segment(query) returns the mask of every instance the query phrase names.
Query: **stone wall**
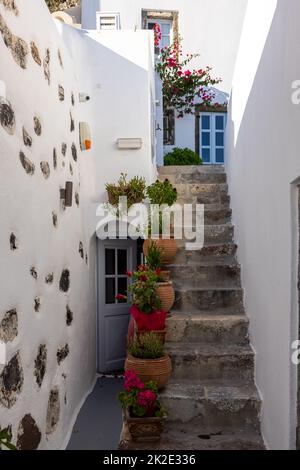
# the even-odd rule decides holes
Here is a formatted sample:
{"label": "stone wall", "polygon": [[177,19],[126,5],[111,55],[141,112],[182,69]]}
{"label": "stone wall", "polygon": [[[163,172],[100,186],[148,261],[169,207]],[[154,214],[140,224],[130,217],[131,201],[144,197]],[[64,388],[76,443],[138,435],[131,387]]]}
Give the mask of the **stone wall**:
{"label": "stone wall", "polygon": [[[92,385],[95,372],[95,338],[94,243],[87,229],[87,208],[93,196],[94,180],[92,168],[93,152],[88,154],[81,152],[79,142],[79,124],[84,104],[79,103],[80,80],[77,76],[73,62],[58,33],[44,0],[0,0],[0,122],[0,140],[1,144],[0,167],[0,339],[6,346],[7,364],[0,366],[0,428],[11,426],[14,441],[20,449],[59,448],[66,442],[79,406]],[[66,181],[72,181],[74,188],[72,207],[65,207],[60,198],[60,189],[65,187]],[[88,113],[87,106],[84,111],[85,119]]]}

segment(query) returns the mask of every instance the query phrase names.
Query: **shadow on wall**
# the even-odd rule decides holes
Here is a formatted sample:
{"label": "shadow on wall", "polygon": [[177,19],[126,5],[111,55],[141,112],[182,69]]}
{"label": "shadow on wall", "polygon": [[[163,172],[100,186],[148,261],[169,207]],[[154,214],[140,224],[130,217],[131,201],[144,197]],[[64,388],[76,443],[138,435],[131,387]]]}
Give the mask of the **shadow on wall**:
{"label": "shadow on wall", "polygon": [[[127,173],[129,178],[138,174],[150,182],[153,178],[151,134],[151,99],[155,97],[153,73],[148,50],[148,35],[144,32],[119,32],[115,34],[91,32],[74,30],[66,25],[58,25],[65,43],[68,47],[72,56],[76,58],[78,73],[84,73],[89,76],[89,82],[93,119],[90,124],[93,138],[93,146],[96,157],[96,169],[97,193],[101,202],[106,200],[105,183],[114,182],[119,178],[121,172]],[[124,137],[142,138],[143,144],[142,149],[138,150],[120,151],[117,147],[117,139]]]}
{"label": "shadow on wall", "polygon": [[[249,33],[241,42],[227,127],[227,150],[226,161],[237,240],[239,247],[239,255],[243,270],[246,310],[250,318],[252,344],[256,352],[256,381],[263,398],[262,429],[268,447],[272,449],[286,449],[295,447],[296,423],[296,379],[297,369],[291,362],[291,343],[297,337],[298,313],[297,288],[297,254],[292,243],[296,218],[293,182],[299,177],[300,171],[299,157],[300,139],[299,131],[300,107],[292,104],[292,82],[300,78],[299,61],[294,60],[298,53],[296,46],[300,39],[298,20],[300,13],[300,4],[295,0],[288,2],[278,0],[274,14],[272,10],[274,2],[268,2],[273,20],[266,38],[265,25],[256,33],[267,40],[260,44],[253,45],[253,24],[246,19],[244,30],[248,27]],[[261,2],[250,2],[251,14],[260,12]],[[247,64],[256,64],[252,71],[247,68]]]}

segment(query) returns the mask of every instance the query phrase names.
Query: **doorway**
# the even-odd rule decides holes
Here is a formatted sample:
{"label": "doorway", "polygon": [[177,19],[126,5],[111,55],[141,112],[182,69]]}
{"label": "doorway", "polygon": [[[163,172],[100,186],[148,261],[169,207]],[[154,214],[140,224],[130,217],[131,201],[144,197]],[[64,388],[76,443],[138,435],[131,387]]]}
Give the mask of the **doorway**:
{"label": "doorway", "polygon": [[98,348],[98,361],[97,369],[99,373],[105,373],[123,370],[126,354],[126,345],[127,333],[130,315],[129,311],[130,305],[126,301],[116,299],[116,294],[121,294],[126,295],[129,279],[126,274],[127,271],[132,271],[136,269],[137,261],[137,241],[128,239],[124,240],[118,239],[116,240],[98,240],[97,256],[98,260],[97,286],[98,300],[97,340]]}

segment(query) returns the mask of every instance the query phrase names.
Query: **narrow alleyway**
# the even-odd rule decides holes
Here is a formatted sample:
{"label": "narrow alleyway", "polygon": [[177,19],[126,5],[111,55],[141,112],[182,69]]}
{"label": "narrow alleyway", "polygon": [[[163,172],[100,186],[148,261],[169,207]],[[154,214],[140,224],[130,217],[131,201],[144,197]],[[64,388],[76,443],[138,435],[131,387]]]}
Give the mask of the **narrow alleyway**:
{"label": "narrow alleyway", "polygon": [[122,424],[122,420],[121,409],[117,400],[117,394],[121,391],[123,382],[122,379],[114,378],[99,378],[96,383],[94,389],[85,402],[78,416],[68,445],[67,450],[113,450],[118,448],[119,440]]}

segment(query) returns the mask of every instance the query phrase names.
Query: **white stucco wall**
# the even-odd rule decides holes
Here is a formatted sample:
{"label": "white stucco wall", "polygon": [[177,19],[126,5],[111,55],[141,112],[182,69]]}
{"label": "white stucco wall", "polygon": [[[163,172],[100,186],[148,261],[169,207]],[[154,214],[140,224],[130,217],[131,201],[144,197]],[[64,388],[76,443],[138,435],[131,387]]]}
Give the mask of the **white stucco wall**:
{"label": "white stucco wall", "polygon": [[[221,92],[230,93],[231,89],[233,71],[246,7],[247,0],[202,0],[198,1],[190,0],[149,0],[142,2],[135,0],[82,0],[82,28],[96,29],[96,11],[120,13],[121,28],[125,30],[139,29],[142,27],[141,18],[141,9],[174,10],[179,12],[179,33],[183,38],[183,52],[188,53],[200,53],[200,57],[193,61],[192,66],[199,68],[209,65],[213,67],[213,76],[222,78],[223,82],[216,86]],[[175,126],[175,145],[171,147],[167,146],[163,149],[161,131],[157,130],[157,164],[162,164],[164,154],[176,147],[188,147],[195,151],[195,121],[193,117],[187,115],[182,119],[176,119]],[[216,102],[226,102],[226,95],[218,94]],[[162,129],[162,117],[158,108],[157,123]]]}
{"label": "white stucco wall", "polygon": [[[1,144],[0,175],[0,335],[4,335],[3,321],[8,312],[17,311],[18,331],[10,325],[11,338],[5,338],[8,365],[0,365],[0,427],[12,426],[13,443],[23,434],[20,423],[24,416],[31,415],[36,432],[40,434],[39,449],[59,449],[67,444],[75,418],[83,401],[93,384],[96,371],[96,305],[95,280],[96,247],[92,214],[96,204],[105,198],[104,182],[117,180],[121,171],[127,172],[129,177],[140,173],[150,182],[155,177],[151,154],[150,95],[155,99],[151,43],[151,33],[145,32],[98,36],[72,28],[52,19],[43,0],[18,0],[18,15],[0,5],[0,92],[10,104],[15,117],[15,124],[9,134],[6,128],[1,106],[0,140]],[[141,151],[122,152],[116,149],[117,137],[143,137],[143,147]],[[89,122],[92,134],[92,151],[81,152],[79,142],[79,121]],[[74,183],[73,206],[64,210],[61,206],[59,191],[67,180]],[[22,38],[25,50],[23,68],[14,60],[10,33]],[[40,345],[45,345],[47,353],[45,374],[39,387],[35,374]],[[21,150],[34,166],[34,174],[28,174],[23,167],[19,157]],[[50,54],[50,85],[45,78],[43,64],[47,48]],[[66,292],[60,290],[61,274],[68,269],[70,284]],[[30,51],[31,40],[36,44],[41,60],[40,65],[35,62]],[[42,129],[41,136],[35,135],[33,117],[39,117]],[[68,344],[68,356],[58,364],[57,353]],[[22,131],[23,126],[32,138],[32,146],[25,146]],[[48,162],[50,174],[46,180],[40,167],[41,161]],[[79,92],[88,93],[91,99],[85,103],[79,103]],[[67,325],[66,318],[67,305],[73,313],[73,321]],[[7,377],[13,381],[15,392],[8,392]],[[59,100],[58,85],[64,87],[64,101]],[[54,282],[48,285],[44,279],[52,272],[54,276]],[[16,238],[16,250],[10,248],[12,232]],[[55,402],[47,416],[51,391]],[[77,149],[77,162],[73,157],[71,149],[74,142]],[[46,434],[47,427],[54,416],[55,426]],[[19,365],[10,363],[19,351]],[[53,162],[53,148],[57,153],[57,168]],[[52,211],[57,214],[57,228],[53,223]],[[62,143],[67,145],[66,156],[62,154]],[[74,130],[71,131],[70,111],[74,122]],[[58,48],[64,65],[59,65]],[[35,312],[35,298],[41,304]],[[70,99],[73,92],[75,100],[74,107]],[[81,241],[84,258],[79,253]],[[29,271],[34,268],[35,279]]]}
{"label": "white stucco wall", "polygon": [[[155,106],[155,90],[153,62],[154,55],[153,48],[152,33],[142,31],[92,32],[83,33],[89,59],[89,72],[91,79],[91,98],[93,102],[94,116],[92,127],[93,140],[98,153],[96,160],[96,176],[98,200],[106,200],[105,183],[117,181],[121,172],[127,173],[128,179],[136,175],[144,177],[148,183],[152,182],[156,175],[156,147],[153,141],[154,154],[152,156],[151,105]],[[135,150],[119,150],[116,143],[118,138],[141,138],[143,143],[141,149]],[[77,47],[74,45],[74,55]]]}
{"label": "white stucco wall", "polygon": [[192,0],[146,0],[142,2],[138,0],[82,0],[82,27],[86,29],[96,29],[96,11],[111,12],[120,12],[121,29],[141,29],[141,9],[173,10],[179,11],[179,32],[184,40],[183,47],[186,52],[196,52],[202,55],[194,62],[201,67],[205,65],[212,65],[215,75],[222,77],[223,81],[219,88],[225,92],[230,92],[233,71],[247,0],[201,0],[196,2]]}
{"label": "white stucco wall", "polygon": [[[94,155],[80,152],[78,126],[80,120],[92,117],[77,100],[81,85],[70,56],[43,1],[30,0],[18,0],[19,16],[0,5],[0,13],[11,32],[24,40],[28,48],[24,70],[15,62],[10,48],[6,46],[0,33],[0,77],[6,84],[6,98],[11,104],[15,117],[15,129],[11,135],[0,125],[1,154],[0,239],[0,323],[8,310],[16,309],[18,317],[18,334],[12,341],[7,343],[7,358],[8,362],[19,352],[23,379],[19,392],[15,394],[16,401],[8,406],[3,398],[5,387],[1,389],[0,418],[1,427],[12,425],[13,439],[16,443],[19,424],[25,415],[30,413],[41,433],[40,448],[61,448],[69,436],[72,424],[82,400],[93,384],[95,373],[95,247],[86,228],[88,206],[95,196]],[[59,414],[52,408],[58,422],[51,434],[46,435],[48,402],[51,390],[59,390]],[[66,181],[72,181],[80,199],[78,208],[73,194],[73,207],[62,210],[59,191]],[[50,54],[50,86],[44,75],[43,65],[38,65],[32,58],[29,47],[31,40],[35,42],[43,62],[48,47]],[[45,374],[40,387],[34,374],[39,345],[46,345],[47,355]],[[20,150],[36,167],[33,175],[27,174],[21,164],[19,157]],[[70,270],[70,286],[66,292],[60,291],[60,279],[64,269]],[[58,365],[57,352],[67,344],[69,348],[69,355]],[[41,136],[36,135],[33,128],[33,119],[35,115],[40,119],[42,129]],[[24,146],[22,134],[23,125],[32,139],[32,147]],[[48,162],[50,171],[48,179],[44,178],[40,166],[41,161]],[[10,233],[15,233],[18,248],[13,252],[10,248]],[[67,304],[73,313],[73,320],[70,326],[66,325],[66,310]],[[64,86],[65,101],[59,101],[58,85]],[[77,147],[77,162],[72,158],[71,148],[73,142]],[[52,272],[54,276],[53,284],[47,284],[44,279]],[[81,258],[79,251],[80,241],[88,261]],[[57,151],[57,169],[53,164],[53,148]],[[75,126],[74,131],[70,131],[70,111],[73,117]],[[64,142],[67,146],[66,156],[61,155],[61,147]],[[57,216],[57,227],[53,226],[52,215],[53,210]],[[36,297],[41,302],[38,312],[34,308]],[[37,280],[29,272],[34,267],[37,274]],[[58,48],[63,61],[63,68],[59,63]],[[71,102],[71,92],[75,96],[75,106]],[[1,367],[1,371],[4,375],[9,369]],[[72,164],[73,175],[69,172]]]}
{"label": "white stucco wall", "polygon": [[297,45],[300,39],[298,20],[300,13],[300,3],[296,0],[285,1],[281,0],[250,0],[248,7],[233,83],[231,110],[228,120],[227,151],[227,168],[239,254],[242,269],[247,313],[250,318],[251,340],[256,352],[256,380],[263,399],[262,429],[267,445],[272,449],[289,449],[295,445],[295,421],[296,367],[291,364],[291,343],[297,336],[298,315],[297,272],[298,255],[297,244],[298,231],[297,212],[297,194],[295,182],[300,177],[300,165],[299,152],[300,142],[299,129],[300,107],[291,103],[292,82],[300,78],[300,66],[297,60]]}

